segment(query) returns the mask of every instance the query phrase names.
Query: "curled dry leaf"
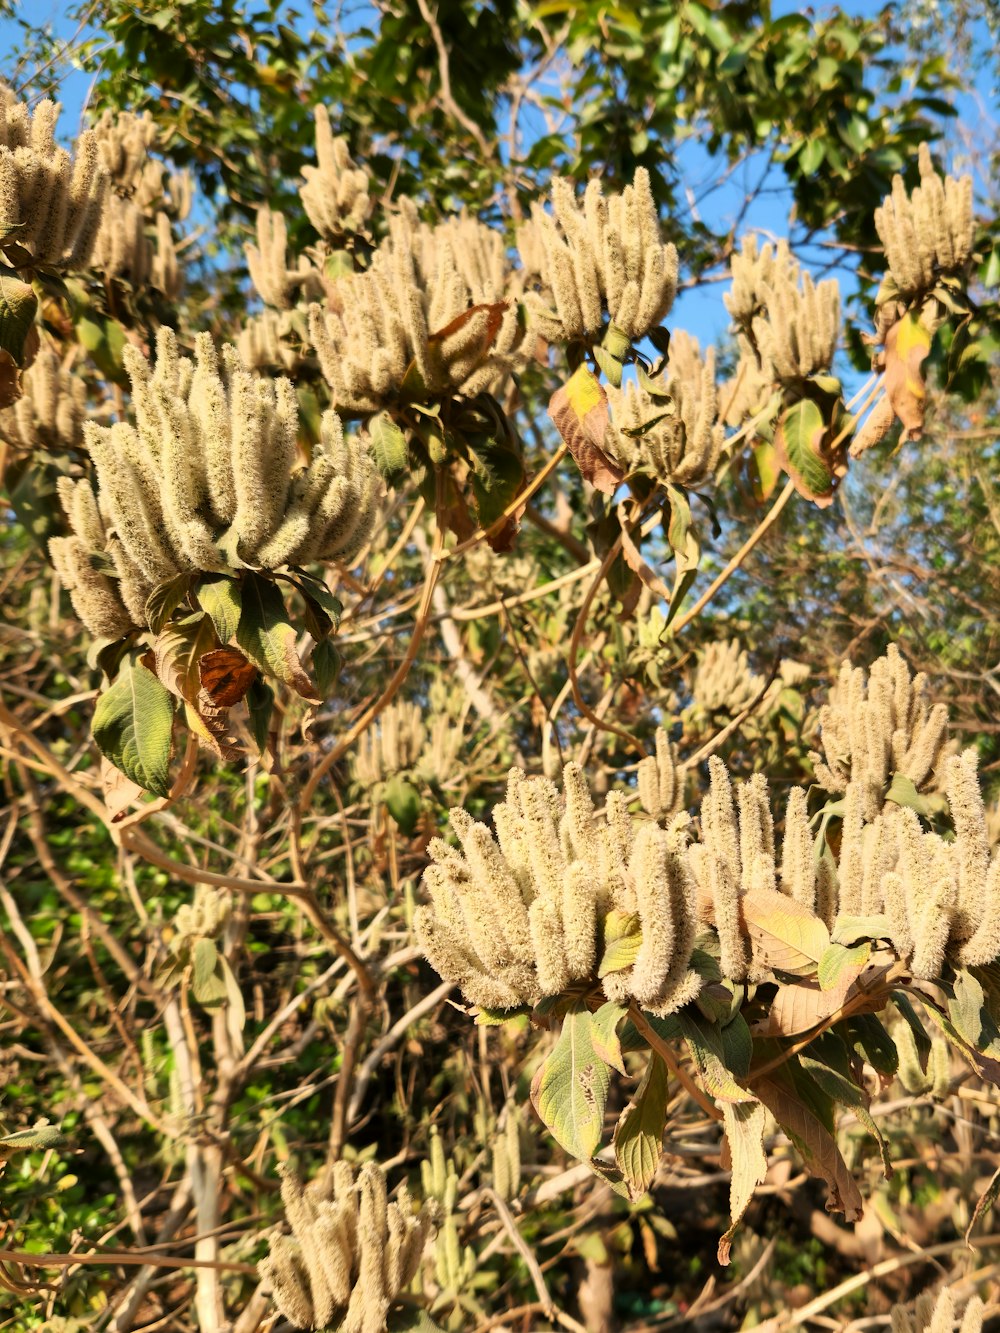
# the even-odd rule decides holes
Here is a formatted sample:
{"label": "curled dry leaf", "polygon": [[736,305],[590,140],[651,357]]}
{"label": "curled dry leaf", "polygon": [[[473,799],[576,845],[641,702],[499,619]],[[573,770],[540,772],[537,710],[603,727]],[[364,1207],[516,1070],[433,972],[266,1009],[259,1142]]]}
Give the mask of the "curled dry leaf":
{"label": "curled dry leaf", "polygon": [[886,337],[884,358],[886,394],[894,412],[901,422],[907,439],[918,439],[922,434],[926,401],[926,386],[921,366],[930,350],[931,332],[921,324],[918,314],[910,312],[891,327]]}
{"label": "curled dry leaf", "polygon": [[604,452],[604,443],[609,424],[608,398],[604,388],[586,365],[581,365],[566,383],[551,396],[548,413],[587,481],[604,494],[612,495],[624,477],[624,471]]}

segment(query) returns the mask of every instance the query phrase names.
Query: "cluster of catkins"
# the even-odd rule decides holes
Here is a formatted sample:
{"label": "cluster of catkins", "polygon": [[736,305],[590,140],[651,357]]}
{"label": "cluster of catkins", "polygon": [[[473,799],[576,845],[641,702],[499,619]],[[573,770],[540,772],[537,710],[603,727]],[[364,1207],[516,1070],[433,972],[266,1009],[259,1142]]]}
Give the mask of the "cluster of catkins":
{"label": "cluster of catkins", "polygon": [[[954,1295],[948,1287],[943,1287],[936,1300],[931,1292],[924,1292],[917,1298],[912,1315],[901,1303],[891,1308],[891,1333],[953,1333],[957,1320],[957,1315]],[[984,1321],[985,1309],[983,1302],[978,1296],[974,1296],[967,1302],[957,1333],[981,1333]]]}
{"label": "cluster of catkins", "polygon": [[962,274],[972,254],[974,234],[971,176],[941,178],[935,171],[928,146],[921,143],[918,160],[921,183],[908,195],[901,175],[894,176],[892,193],[875,212],[875,226],[884,250],[892,280],[899,295],[909,300],[930,292],[939,276]]}
{"label": "cluster of catkins", "polygon": [[[170,213],[182,220],[190,209],[190,179],[185,175],[172,176],[167,191],[165,166],[148,155],[156,137],[156,127],[148,112],[141,115],[125,112],[115,116],[106,110],[93,129],[97,141],[101,162],[113,185],[94,245],[92,265],[107,278],[126,279],[136,290],[150,283],[173,301],[180,295],[181,275],[171,227]],[[154,240],[147,234],[152,228]]]}
{"label": "cluster of catkins", "polygon": [[[765,687],[765,679],[752,671],[746,650],[742,649],[737,638],[710,642],[700,657],[692,682],[692,708],[696,714],[710,716],[719,712],[734,717],[760,697]],[[808,676],[808,668],[790,659],[782,659],[779,668],[779,675],[761,701],[763,708],[770,702],[768,695],[777,695],[783,688],[801,684]]]}
{"label": "cluster of catkins", "polygon": [[866,819],[874,818],[881,806],[886,784],[893,773],[910,779],[918,790],[925,786],[934,773],[946,742],[948,711],[944,704],[931,705],[928,695],[928,681],[922,673],[913,678],[896,645],[890,645],[885,656],[873,663],[869,673],[844,663],[826,704],[819,713],[823,754],[810,753],[818,781],[830,793],[846,792],[849,780],[862,792],[862,809]]}
{"label": "cluster of catkins", "polygon": [[[626,473],[645,470],[662,482],[691,488],[712,479],[724,442],[724,429],[719,422],[714,347],[707,350],[703,360],[697,340],[681,330],[671,338],[668,360],[661,382],[656,385],[662,396],[652,396],[641,384],[631,381],[619,389],[610,384],[607,390],[614,431],[605,438],[605,447]],[[641,434],[625,434],[646,427]]]}
{"label": "cluster of catkins", "polygon": [[[698,920],[715,925],[723,973],[734,981],[761,980],[770,969],[751,949],[740,904],[750,891],[783,892],[832,926],[838,917],[877,918],[884,937],[918,980],[938,979],[947,960],[957,967],[984,966],[1000,956],[1000,849],[992,855],[974,750],[950,756],[941,767],[954,833],[951,841],[924,829],[915,810],[887,801],[882,787],[873,805],[870,769],[852,773],[844,785],[839,858],[813,840],[806,788],[792,788],[785,809],[783,841],[777,848],[767,780],[761,772],[734,788],[724,763],[710,759],[710,786],[702,804],[700,841],[687,840],[688,815],[677,815],[685,774],[665,734],[660,733],[656,753],[639,764],[638,792],[644,811],[669,827],[630,817],[626,793],[611,793],[599,818],[579,767],[566,765],[562,798],[552,783],[512,770],[506,800],[493,809],[494,833],[460,809],[450,813],[461,851],[435,839],[424,881],[430,903],[415,914],[415,929],[425,954],[441,976],[459,985],[470,1003],[492,1011],[530,1005],[579,983],[602,984],[608,998],[668,1015],[695,997],[700,982],[689,966]],[[912,754],[915,735],[928,727],[926,714],[873,708],[866,711],[869,752]],[[600,943],[621,913],[637,915],[642,943],[633,967],[599,977]],[[890,676],[897,684],[897,709],[922,692],[895,651],[872,670],[876,683]]]}
{"label": "cluster of catkins", "polygon": [[232,914],[232,898],[230,894],[200,884],[196,889],[193,903],[180,905],[172,921],[176,933],[171,943],[176,952],[194,939],[217,937],[224,927]]}
{"label": "cluster of catkins", "polygon": [[350,760],[352,777],[361,787],[372,788],[397,773],[412,772],[419,777],[444,785],[453,778],[462,743],[462,729],[446,712],[431,713],[429,729],[425,724],[423,708],[412,702],[397,702],[386,707],[376,723],[360,736]]}
{"label": "cluster of catkins", "polygon": [[[711,784],[701,812],[701,842],[690,851],[702,899],[711,903],[712,917],[719,936],[723,972],[734,980],[756,979],[762,970],[751,955],[740,919],[740,897],[752,889],[780,890],[833,925],[838,916],[880,918],[883,935],[918,980],[939,979],[946,959],[960,967],[987,965],[1000,955],[1000,851],[992,856],[974,749],[945,760],[940,776],[948,799],[954,836],[951,841],[924,829],[915,810],[886,800],[883,788],[874,789],[869,769],[847,779],[843,791],[841,845],[836,863],[825,845],[817,854],[809,822],[806,790],[794,787],[788,796],[779,868],[766,778],[758,773],[734,791],[724,764],[710,759]],[[891,754],[894,743],[904,756],[912,751],[914,734],[894,711],[876,708],[867,711],[868,753]],[[910,725],[923,735],[929,723],[919,713],[910,715]],[[896,655],[881,662],[891,666],[905,696]],[[872,675],[882,679],[888,667],[878,664]]]}
{"label": "cluster of catkins", "polygon": [[325,105],[315,107],[317,166],[303,167],[304,184],[299,189],[300,198],[310,221],[320,235],[330,244],[340,244],[345,237],[361,232],[374,204],[369,195],[369,179],[367,173],[356,165],[350,156],[346,140],[333,135],[329,114]]}
{"label": "cluster of catkins", "polygon": [[21,397],[13,406],[0,412],[0,438],[16,449],[28,451],[39,447],[52,452],[78,449],[82,443],[86,404],[86,387],[82,379],[63,366],[57,353],[48,347],[42,347],[31,366],[21,374]]}
{"label": "cluster of catkins", "polygon": [[275,311],[287,311],[293,309],[301,297],[315,299],[321,296],[324,289],[318,271],[305,256],[298,257],[295,268],[289,267],[287,225],[284,215],[265,207],[258,211],[256,222],[257,244],[248,243],[244,248],[251,280],[263,301]]}
{"label": "cluster of catkins", "polygon": [[530,221],[519,230],[518,243],[528,285],[523,297],[531,327],[548,342],[562,342],[577,338],[593,339],[603,331],[605,311],[614,327],[629,340],[639,340],[664,319],[677,293],[678,259],[674,245],[663,243],[648,171],[638,168],[633,184],[605,198],[599,178],[590,179],[581,203],[577,201],[572,181],[556,177],[552,183],[552,214],[535,204]]}
{"label": "cluster of catkins", "polygon": [[523,359],[523,335],[515,302],[506,298],[509,270],[501,234],[470,217],[456,218],[432,227],[420,222],[415,204],[404,197],[389,222],[389,233],[374,253],[368,269],[336,278],[326,308],[314,303],[309,312],[309,334],[338,410],[361,416],[379,410],[403,393],[419,400],[456,396],[471,398],[482,392],[500,394]]}
{"label": "cluster of catkins", "polygon": [[633,822],[625,793],[611,793],[602,816],[597,814],[581,768],[571,763],[564,768],[562,797],[551,781],[510,770],[506,800],[492,810],[495,834],[459,808],[451,811],[451,824],[461,846],[460,853],[438,838],[428,846],[433,862],[423,874],[430,902],[415,913],[415,932],[427,957],[442,977],[459,985],[470,1003],[494,1011],[532,1005],[579,982],[595,982],[608,923],[636,914],[643,937],[634,964],[601,978],[607,998],[623,1002],[631,999],[652,1012],[669,1015],[693,998],[702,983],[689,966],[696,930],[693,889],[686,853],[686,815],[666,829],[651,821]]}
{"label": "cluster of catkins", "polygon": [[[61,480],[59,492],[73,535],[52,540],[49,549],[81,618],[93,634],[117,636],[146,625],[145,602],[154,587],[186,571],[235,571],[247,567],[271,569],[319,560],[351,560],[371,530],[383,486],[363,444],[357,438],[345,440],[338,417],[330,410],[322,418],[321,437],[307,466],[298,464],[298,403],[290,381],[260,379],[247,372],[233,347],[223,347],[221,368],[211,335],[198,335],[194,360],[179,356],[173,331],[163,327],[158,333],[155,371],[133,347],[126,347],[125,362],[132,384],[134,425],[122,421],[107,429],[88,424],[85,437],[98,482]],[[103,553],[113,572],[96,569],[92,556]]]}
{"label": "cluster of catkins", "polygon": [[[815,284],[809,274],[802,271],[784,241],[773,247],[767,243],[758,251],[755,236],[745,239],[741,252],[732,255],[732,289],[722,298],[738,332],[741,363],[748,362],[742,373],[749,389],[733,391],[740,396],[757,390],[761,381],[782,385],[830,371],[840,330],[839,285],[832,279]],[[727,402],[730,415],[734,408]]]}
{"label": "cluster of catkins", "polygon": [[90,257],[103,213],[109,180],[100,163],[97,139],[92,131],[85,131],[75,142],[73,155],[55,143],[54,132],[60,106],[45,98],[29,113],[27,106],[18,102],[10,88],[0,87],[0,235],[28,250],[34,262],[69,269],[82,268]]}
{"label": "cluster of catkins", "polygon": [[394,702],[384,709],[376,724],[368,728],[359,738],[350,760],[353,779],[364,787],[372,787],[394,774],[413,768],[425,744],[426,734],[420,706],[412,702]]}
{"label": "cluster of catkins", "polygon": [[362,1166],[356,1180],[351,1165],[340,1160],[305,1187],[287,1164],[281,1168],[281,1193],[293,1237],[280,1235],[271,1240],[268,1256],[259,1264],[260,1277],[271,1286],[273,1298],[282,1315],[298,1328],[327,1328],[335,1323],[339,1333],[383,1333],[391,1305],[414,1278],[437,1216],[437,1205],[426,1204],[415,1213],[405,1184],[401,1185],[395,1202],[388,1202],[385,1177],[380,1167],[372,1163]]}
{"label": "cluster of catkins", "polygon": [[301,317],[300,312],[283,311],[267,308],[246,321],[238,336],[236,345],[242,360],[251,370],[266,371],[274,370],[295,377],[308,366],[316,363],[302,344],[302,329],[296,326]]}

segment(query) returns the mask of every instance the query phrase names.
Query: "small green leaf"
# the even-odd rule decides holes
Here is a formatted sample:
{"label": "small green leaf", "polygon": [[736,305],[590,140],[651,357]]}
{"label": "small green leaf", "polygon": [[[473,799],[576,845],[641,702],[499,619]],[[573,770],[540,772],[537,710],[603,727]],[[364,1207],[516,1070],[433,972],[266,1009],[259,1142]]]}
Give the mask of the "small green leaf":
{"label": "small green leaf", "polygon": [[405,434],[387,412],[381,412],[372,418],[367,426],[371,440],[372,456],[381,475],[387,479],[392,479],[405,471],[408,459],[408,448]]}
{"label": "small green leaf", "polygon": [[336,682],[342,667],[342,656],[329,637],[318,640],[314,648],[311,659],[311,666],[321,697],[327,698]]}
{"label": "small green leaf", "polygon": [[213,575],[200,579],[195,591],[199,603],[212,619],[221,645],[227,645],[236,633],[240,622],[242,598],[240,585],[237,580],[224,575]]}
{"label": "small green leaf", "polygon": [[638,915],[612,910],[605,917],[603,925],[604,948],[598,970],[599,978],[626,969],[634,964],[642,944],[641,926]]}
{"label": "small green leaf", "polygon": [[217,947],[212,939],[203,937],[197,940],[193,954],[192,992],[197,1002],[207,1008],[216,1007],[226,998],[226,984]]}
{"label": "small green leaf", "polygon": [[92,735],[103,755],[131,780],[157,796],[166,797],[169,791],[168,777],[174,705],[170,694],[156,676],[138,661],[128,658],[122,662],[117,678],[109,689],[98,696],[92,723]]}
{"label": "small green leaf", "polygon": [[919,793],[912,779],[896,771],[892,777],[885,799],[901,807],[911,808],[918,814],[926,817],[933,812],[933,803]]}
{"label": "small green leaf", "polygon": [[419,791],[406,779],[396,774],[385,783],[382,794],[383,800],[390,814],[404,834],[409,835],[413,833],[420,815],[422,804]]}
{"label": "small green leaf", "polygon": [[825,991],[835,989],[845,970],[859,973],[867,963],[871,950],[870,941],[863,941],[851,949],[840,943],[830,943],[821,955],[817,967],[817,975],[821,989]]}
{"label": "small green leaf", "polygon": [[594,1049],[589,1012],[581,1006],[565,1016],[561,1033],[555,1047],[537,1070],[531,1084],[531,1099],[540,1118],[563,1148],[579,1160],[587,1162],[594,1156],[601,1139],[610,1078],[607,1067]]}
{"label": "small green leaf", "polygon": [[774,441],[777,455],[802,496],[817,502],[830,502],[836,477],[823,456],[822,450],[826,427],[819,406],[809,398],[802,398],[784,411]]}
{"label": "small green leaf", "polygon": [[605,347],[598,345],[593,348],[593,353],[599,367],[609,382],[616,388],[621,388],[623,367],[622,362],[618,359]]}
{"label": "small green leaf", "polygon": [[619,1003],[608,1001],[591,1015],[591,1034],[595,1050],[602,1060],[623,1075],[626,1073],[620,1039],[617,1031],[627,1013],[627,1008]]}
{"label": "small green leaf", "polygon": [[251,572],[244,577],[241,615],[236,635],[238,644],[250,661],[266,674],[289,685],[304,698],[319,703],[315,688],[305,671],[297,652],[295,630],[290,621],[281,595],[274,582]]}
{"label": "small green leaf", "polygon": [[259,752],[263,754],[267,744],[275,696],[273,691],[266,681],[259,677],[251,685],[246,695],[250,727]]}
{"label": "small green leaf", "polygon": [[0,349],[9,353],[18,366],[22,365],[26,340],[33,324],[38,305],[38,300],[31,286],[20,280],[12,270],[1,268],[0,273]]}
{"label": "small green leaf", "polygon": [[643,1079],[632,1100],[618,1121],[613,1140],[616,1162],[627,1186],[630,1199],[634,1202],[644,1195],[653,1181],[662,1153],[662,1140],[666,1122],[668,1085],[667,1068],[661,1057],[654,1052],[650,1057]]}
{"label": "small green leaf", "polygon": [[185,572],[167,581],[156,586],[147,599],[145,609],[147,621],[150,629],[154,634],[158,634],[185,597],[191,585],[191,572]]}

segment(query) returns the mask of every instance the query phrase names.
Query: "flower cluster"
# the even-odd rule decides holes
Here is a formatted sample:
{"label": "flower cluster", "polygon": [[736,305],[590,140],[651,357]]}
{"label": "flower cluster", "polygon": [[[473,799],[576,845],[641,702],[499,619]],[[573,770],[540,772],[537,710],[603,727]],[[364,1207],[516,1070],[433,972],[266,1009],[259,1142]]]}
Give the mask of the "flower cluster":
{"label": "flower cluster", "polygon": [[495,835],[461,809],[451,811],[451,825],[461,844],[461,854],[438,839],[429,844],[433,862],[423,876],[431,904],[417,910],[414,929],[427,956],[441,976],[458,984],[470,1003],[492,1011],[534,1004],[580,983],[598,984],[602,947],[631,919],[637,919],[643,937],[632,964],[599,977],[607,997],[624,1003],[631,999],[655,1013],[670,1014],[693,998],[702,982],[689,965],[696,931],[693,885],[686,859],[686,816],[666,830],[651,821],[632,822],[624,793],[609,796],[602,819],[597,815],[583,774],[576,764],[566,765],[561,799],[553,782],[511,770],[506,800],[492,810]]}
{"label": "flower cluster", "polygon": [[[328,411],[322,418],[321,437],[307,466],[298,463],[298,406],[290,381],[256,379],[243,366],[234,348],[223,347],[222,370],[210,335],[198,335],[194,360],[179,356],[173,331],[159,330],[155,371],[134,348],[126,347],[125,362],[132,384],[135,426],[122,421],[109,428],[88,425],[85,438],[98,480],[96,492],[88,481],[61,483],[60,494],[74,536],[54,539],[49,547],[82,619],[96,635],[146,624],[145,602],[154,587],[186,571],[219,571],[299,565],[315,560],[350,560],[372,529],[382,485],[364,446],[356,439],[345,440],[337,414]],[[114,570],[111,576],[93,566],[92,553],[104,553]]]}
{"label": "flower cluster", "polygon": [[434,1228],[438,1210],[436,1204],[426,1204],[415,1213],[405,1184],[401,1185],[395,1202],[388,1202],[384,1172],[373,1162],[362,1166],[356,1180],[351,1164],[339,1161],[305,1187],[287,1164],[281,1168],[281,1194],[293,1236],[278,1235],[271,1240],[268,1256],[258,1265],[262,1279],[269,1284],[278,1310],[297,1328],[327,1328],[335,1322],[340,1333],[384,1333],[390,1307],[416,1274],[425,1245]]}
{"label": "flower cluster", "polygon": [[929,703],[927,678],[921,674],[913,678],[896,645],[890,645],[885,656],[873,663],[869,673],[844,662],[837,681],[819,715],[823,754],[810,753],[818,781],[829,793],[845,792],[849,780],[855,782],[864,794],[864,817],[873,819],[882,806],[888,780],[894,772],[910,779],[918,790],[927,784],[940,758],[947,738],[948,711],[946,705]]}
{"label": "flower cluster", "polygon": [[508,267],[500,234],[472,218],[454,219],[434,227],[421,223],[414,203],[404,198],[389,222],[389,234],[375,252],[367,271],[340,276],[334,283],[329,308],[310,306],[309,333],[338,410],[363,416],[401,398],[422,401],[446,397],[472,398],[481,392],[500,394],[521,360],[523,336],[515,303],[506,299]]}
{"label": "flower cluster", "polygon": [[918,159],[921,184],[908,195],[901,175],[894,176],[892,193],[875,212],[875,226],[883,247],[896,293],[911,300],[930,291],[940,274],[961,274],[973,253],[972,176],[942,178],[935,172],[928,145],[921,144]]}
{"label": "flower cluster", "polygon": [[108,177],[100,163],[97,139],[92,131],[84,131],[75,142],[73,155],[55,144],[54,131],[60,107],[46,98],[38,103],[32,113],[6,88],[0,88],[0,235],[26,249],[34,262],[75,270],[85,266],[93,248],[107,197]]}
{"label": "flower cluster", "polygon": [[681,330],[671,338],[669,354],[662,381],[654,382],[655,394],[636,382],[629,382],[620,390],[609,384],[607,391],[615,434],[605,444],[625,472],[648,471],[661,482],[691,487],[711,480],[724,444],[724,429],[717,419],[718,411],[714,348],[708,349],[703,360],[697,341]]}
{"label": "flower cluster", "polygon": [[123,113],[116,118],[106,111],[94,128],[101,162],[113,185],[96,238],[91,265],[106,277],[128,281],[135,290],[151,284],[171,300],[177,300],[181,289],[181,274],[171,226],[171,215],[181,220],[189,213],[191,198],[190,178],[186,174],[172,176],[167,184],[165,166],[148,155],[150,147],[155,143],[156,131],[151,117]]}
{"label": "flower cluster", "polygon": [[303,170],[304,182],[299,191],[300,198],[311,223],[323,238],[331,244],[341,243],[345,235],[360,233],[372,210],[367,173],[352,161],[345,139],[333,135],[329,114],[324,105],[315,107],[317,166],[306,166]]}
{"label": "flower cluster", "polygon": [[25,451],[40,447],[52,452],[79,448],[82,441],[84,420],[86,412],[86,388],[83,380],[63,366],[56,351],[44,346],[39,351],[33,363],[21,376],[21,396],[14,406],[0,412],[0,437],[15,448]]}
{"label": "flower cluster", "polygon": [[667,315],[677,291],[678,259],[674,245],[663,243],[648,171],[638,168],[633,184],[606,198],[597,177],[589,182],[581,204],[577,201],[571,180],[557,177],[552,184],[552,214],[535,205],[531,220],[518,236],[525,271],[538,273],[538,284],[523,295],[531,326],[549,343],[581,338],[593,339],[601,334],[606,312],[612,324],[629,340],[641,339]]}

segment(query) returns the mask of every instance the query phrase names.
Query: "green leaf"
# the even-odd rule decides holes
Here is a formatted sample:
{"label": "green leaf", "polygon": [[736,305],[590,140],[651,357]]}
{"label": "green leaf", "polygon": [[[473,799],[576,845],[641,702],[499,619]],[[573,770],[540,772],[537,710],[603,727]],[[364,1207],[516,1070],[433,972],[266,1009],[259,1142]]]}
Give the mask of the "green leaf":
{"label": "green leaf", "polygon": [[408,459],[408,448],[405,434],[387,412],[381,412],[369,421],[368,428],[371,441],[372,455],[379,472],[387,479],[392,479],[405,471]]}
{"label": "green leaf", "polygon": [[22,365],[26,340],[33,325],[38,306],[38,301],[34,291],[30,285],[20,280],[12,270],[0,267],[0,350],[8,352],[18,366]]}
{"label": "green leaf", "polygon": [[885,800],[890,801],[901,807],[910,808],[920,815],[926,817],[933,813],[933,802],[919,794],[912,779],[898,772],[893,774]]}
{"label": "green leaf", "polygon": [[898,1067],[898,1052],[889,1034],[881,1022],[872,1014],[857,1014],[846,1020],[842,1028],[847,1039],[879,1074],[889,1077],[896,1075]]}
{"label": "green leaf", "polygon": [[860,972],[867,962],[871,951],[870,941],[864,941],[853,948],[849,948],[839,943],[832,943],[825,949],[818,962],[817,972],[820,988],[825,991],[835,989],[845,969]]}
{"label": "green leaf", "polygon": [[808,139],[804,145],[798,157],[798,161],[802,174],[807,175],[813,175],[825,159],[825,147],[822,139]]}
{"label": "green leaf", "polygon": [[244,577],[241,615],[236,635],[238,644],[249,660],[263,672],[289,685],[304,698],[319,703],[319,697],[299,658],[296,646],[296,632],[290,621],[281,595],[274,582],[250,572]]}
{"label": "green leaf", "polygon": [[749,934],[755,958],[771,969],[803,976],[814,974],[819,961],[830,942],[828,927],[821,919],[796,900],[775,890],[757,889],[745,894],[740,901],[741,913]]}
{"label": "green leaf", "polygon": [[581,1006],[565,1016],[561,1033],[555,1047],[536,1072],[531,1084],[531,1100],[541,1119],[558,1143],[573,1156],[585,1162],[592,1158],[600,1143],[610,1079],[608,1069],[594,1049],[591,1031],[591,1015]]}
{"label": "green leaf", "polygon": [[621,361],[617,358],[605,347],[598,345],[593,348],[593,353],[600,369],[611,384],[617,388],[621,388],[623,366]]}
{"label": "green leaf", "polygon": [[16,1152],[26,1152],[51,1148],[65,1141],[64,1137],[57,1127],[40,1123],[31,1128],[0,1136],[0,1162],[5,1161]]}
{"label": "green leaf", "polygon": [[832,942],[843,945],[851,945],[864,939],[871,940],[891,939],[891,925],[887,916],[879,914],[865,917],[859,916],[838,916],[835,920],[831,936]]}
{"label": "green leaf", "polygon": [[161,682],[171,693],[193,705],[197,704],[202,686],[200,663],[203,657],[217,647],[214,624],[206,613],[197,613],[182,620],[169,623],[156,638],[153,645],[157,674]]}
{"label": "green leaf", "polygon": [[267,744],[275,696],[273,691],[266,681],[258,677],[251,685],[246,695],[250,727],[259,752],[263,754]]}
{"label": "green leaf", "polygon": [[404,834],[409,835],[413,833],[420,815],[422,804],[419,791],[406,779],[396,773],[385,783],[382,794],[383,800],[390,814]]}
{"label": "green leaf", "polygon": [[[480,526],[485,528],[497,521],[523,488],[525,479],[524,467],[520,458],[507,448],[491,448],[483,451],[476,451],[477,457],[486,466],[473,471],[470,478],[472,493]],[[508,549],[516,528],[514,528],[498,549]]]}
{"label": "green leaf", "polygon": [[668,1085],[667,1068],[661,1057],[654,1052],[650,1057],[641,1083],[632,1101],[622,1114],[615,1129],[613,1142],[616,1162],[627,1187],[629,1198],[634,1202],[645,1194],[653,1180],[662,1154],[662,1140],[666,1122]]}
{"label": "green leaf", "polygon": [[804,1053],[800,1057],[801,1066],[825,1094],[837,1103],[852,1108],[859,1121],[874,1139],[879,1149],[885,1178],[891,1178],[893,1171],[887,1143],[870,1113],[868,1095],[843,1072],[818,1059]]}
{"label": "green leaf", "polygon": [[217,947],[212,939],[202,937],[197,940],[193,953],[192,993],[197,1002],[207,1008],[217,1007],[226,997],[226,984]]}
{"label": "green leaf", "polygon": [[118,676],[110,688],[98,696],[92,723],[92,734],[102,754],[117,768],[138,785],[158,796],[167,797],[169,790],[168,776],[174,705],[170,694],[156,676],[138,661],[128,658],[122,662]]}
{"label": "green leaf", "polygon": [[156,586],[148,596],[145,607],[146,617],[150,630],[158,635],[163,626],[183,600],[191,585],[192,576],[190,572],[184,572],[167,581]]}
{"label": "green leaf", "polygon": [[328,697],[339,676],[342,666],[342,657],[330,638],[323,638],[316,643],[311,657],[311,667],[320,694],[324,699]]}
{"label": "green leaf", "polygon": [[640,921],[637,914],[611,910],[604,919],[603,926],[604,947],[598,969],[598,978],[626,969],[633,965],[638,955],[642,941]]}
{"label": "green leaf", "polygon": [[701,1018],[683,1012],[672,1016],[691,1051],[705,1088],[718,1102],[739,1102],[753,1101],[753,1094],[738,1084],[726,1060],[735,1056],[742,1066],[743,1052],[731,1048],[727,1051],[722,1028]]}
{"label": "green leaf", "polygon": [[720,1239],[718,1249],[718,1262],[723,1266],[729,1265],[732,1240],[758,1185],[763,1182],[768,1168],[767,1157],[763,1144],[767,1118],[766,1109],[760,1101],[752,1100],[741,1104],[723,1103],[721,1108],[723,1115],[731,1165],[730,1198],[730,1226]]}
{"label": "green leaf", "polygon": [[811,399],[803,398],[785,410],[781,417],[774,442],[778,457],[797,489],[804,497],[822,505],[831,502],[835,479],[834,474],[823,454],[823,444],[826,428],[820,408]]}
{"label": "green leaf", "polygon": [[211,617],[216,629],[220,644],[227,645],[236,633],[240,622],[242,599],[241,587],[237,580],[223,575],[213,575],[200,579],[195,591],[198,602]]}
{"label": "green leaf", "polygon": [[626,1073],[620,1040],[617,1031],[628,1011],[626,1007],[610,1000],[604,1004],[591,1015],[591,1033],[594,1049],[603,1061],[623,1075]]}

